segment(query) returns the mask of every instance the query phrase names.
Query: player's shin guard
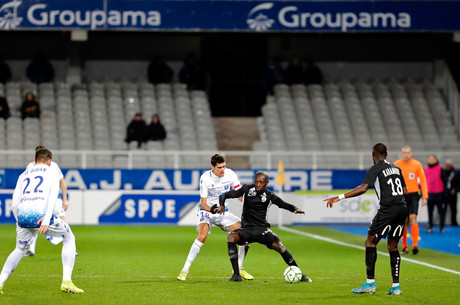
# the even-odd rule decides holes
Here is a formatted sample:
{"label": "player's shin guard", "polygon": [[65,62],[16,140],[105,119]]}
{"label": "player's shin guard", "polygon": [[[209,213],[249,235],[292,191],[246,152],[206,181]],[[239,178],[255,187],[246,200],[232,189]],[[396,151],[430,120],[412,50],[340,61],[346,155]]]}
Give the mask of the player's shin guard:
{"label": "player's shin guard", "polygon": [[0,275],[0,286],[3,286],[4,283],[15,269],[23,257],[25,253],[25,251],[18,248],[15,248],[8,257],[4,265]]}
{"label": "player's shin guard", "polygon": [[[412,224],[411,227],[412,241],[413,247],[417,247],[418,246],[419,230],[419,225],[417,224]],[[407,245],[407,240],[406,243]]]}
{"label": "player's shin guard", "polygon": [[71,231],[70,234],[63,240],[63,244],[61,256],[62,256],[63,272],[63,281],[71,281],[72,272],[74,267],[75,261],[76,246],[75,241],[75,237]]}
{"label": "player's shin guard", "polygon": [[243,262],[249,250],[250,245],[248,244],[246,244],[242,246],[239,246],[238,255],[238,263],[239,269],[243,269]]}
{"label": "player's shin guard", "polygon": [[392,271],[393,283],[399,283],[399,279],[400,265],[401,258],[398,250],[394,250],[396,251],[392,251],[389,253],[390,257],[391,271]]}
{"label": "player's shin guard", "polygon": [[403,249],[407,249],[408,248],[407,239],[407,231],[408,233],[407,225],[404,226],[403,234],[401,240],[403,248]]}
{"label": "player's shin guard", "polygon": [[297,264],[290,252],[286,249],[283,253],[280,253],[287,265],[288,264],[290,266],[297,266]]}
{"label": "player's shin guard", "polygon": [[376,247],[366,247],[366,251],[365,258],[366,267],[367,279],[375,279],[375,265],[377,257],[377,251]]}
{"label": "player's shin guard", "polygon": [[183,268],[182,271],[188,273],[191,265],[196,257],[200,251],[200,249],[203,245],[203,243],[202,243],[196,239],[192,245],[190,250]]}
{"label": "player's shin guard", "polygon": [[239,271],[238,260],[238,252],[236,243],[232,242],[228,242],[228,250],[229,258],[231,262],[233,270],[235,275],[240,275]]}

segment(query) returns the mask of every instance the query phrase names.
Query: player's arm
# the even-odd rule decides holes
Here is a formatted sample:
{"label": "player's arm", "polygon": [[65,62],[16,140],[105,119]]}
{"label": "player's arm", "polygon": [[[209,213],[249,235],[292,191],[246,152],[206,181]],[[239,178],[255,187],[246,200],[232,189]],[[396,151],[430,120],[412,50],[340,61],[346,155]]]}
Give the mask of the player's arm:
{"label": "player's arm", "polygon": [[[354,197],[359,196],[365,193],[370,187],[367,183],[362,183],[361,185],[348,192],[347,193],[332,197],[322,200],[327,202],[327,207],[328,207],[332,208],[333,204],[341,200],[341,199]],[[407,193],[407,188],[406,191]]]}
{"label": "player's arm", "polygon": [[423,169],[421,165],[420,165],[418,169],[418,176],[420,180],[420,185],[422,193],[422,206],[424,206],[427,204],[428,194],[427,183],[425,174]]}
{"label": "player's arm", "polygon": [[48,174],[43,177],[45,186],[43,187],[49,189],[49,192],[47,200],[47,207],[46,212],[44,217],[40,218],[37,222],[38,225],[40,225],[38,232],[44,234],[47,230],[51,220],[52,214],[58,195],[59,178],[57,173],[48,170]]}
{"label": "player's arm", "polygon": [[21,191],[21,187],[22,175],[21,175],[18,180],[14,191],[13,193],[12,202],[12,212],[17,222],[18,219],[18,209]]}
{"label": "player's arm", "polygon": [[210,212],[213,214],[215,214],[217,212],[218,208],[217,204],[216,204],[211,207],[207,204],[207,197],[201,197],[201,209],[205,211]]}
{"label": "player's arm", "polygon": [[66,183],[64,178],[61,178],[59,182],[60,182],[60,187],[63,198],[62,200],[62,204],[64,211],[67,211],[69,204],[67,198],[67,188]]}
{"label": "player's arm", "polygon": [[243,185],[243,186],[236,190],[231,190],[227,192],[220,195],[219,198],[220,211],[223,215],[225,212],[225,203],[227,199],[234,198],[239,198],[243,196],[245,192],[248,188],[247,185]]}
{"label": "player's arm", "polygon": [[272,203],[276,205],[280,208],[287,210],[295,214],[305,214],[305,211],[301,210],[297,207],[296,206],[286,202],[276,195],[273,195],[272,200],[271,198]]}

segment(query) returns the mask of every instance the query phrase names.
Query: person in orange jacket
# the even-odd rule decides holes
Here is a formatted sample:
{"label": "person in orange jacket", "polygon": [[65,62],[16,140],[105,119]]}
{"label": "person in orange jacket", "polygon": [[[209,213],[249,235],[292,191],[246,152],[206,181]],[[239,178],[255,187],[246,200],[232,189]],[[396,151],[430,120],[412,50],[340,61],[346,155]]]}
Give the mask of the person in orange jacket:
{"label": "person in orange jacket", "polygon": [[407,229],[408,223],[410,224],[412,239],[412,253],[416,255],[419,251],[418,247],[419,227],[417,221],[417,217],[420,198],[419,192],[421,187],[422,197],[422,206],[427,205],[428,193],[426,177],[421,163],[413,158],[413,153],[411,147],[406,145],[402,149],[401,155],[403,158],[393,163],[401,169],[406,183],[408,194],[405,198],[408,209],[409,216],[404,229],[404,233],[402,239],[403,249],[402,254],[409,254],[407,239]]}

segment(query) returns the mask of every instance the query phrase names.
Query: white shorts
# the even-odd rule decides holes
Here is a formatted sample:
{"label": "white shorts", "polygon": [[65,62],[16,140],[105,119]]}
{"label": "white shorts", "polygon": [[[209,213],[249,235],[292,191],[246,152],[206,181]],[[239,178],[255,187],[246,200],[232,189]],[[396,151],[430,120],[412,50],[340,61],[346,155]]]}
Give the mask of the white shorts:
{"label": "white shorts", "polygon": [[[57,217],[54,217],[53,222],[48,228],[47,232],[44,235],[47,240],[53,244],[56,245],[63,241],[65,239],[74,236],[69,225],[61,219]],[[16,230],[17,234],[16,243],[17,246],[22,249],[29,248],[33,240],[38,234],[38,228],[22,228],[17,226]]]}
{"label": "white shorts", "polygon": [[55,205],[54,210],[53,208],[53,213],[54,215],[59,217],[63,217],[65,216],[65,212],[63,206],[63,200],[61,199],[57,199]]}
{"label": "white shorts", "polygon": [[198,217],[197,231],[198,229],[198,225],[202,223],[206,223],[209,225],[209,229],[208,234],[212,233],[211,232],[211,226],[214,225],[219,227],[223,230],[229,233],[228,228],[228,227],[232,225],[241,221],[240,218],[239,218],[230,212],[225,212],[225,214],[223,215],[219,214],[221,213],[212,214],[209,212],[203,210],[199,210],[198,213]]}

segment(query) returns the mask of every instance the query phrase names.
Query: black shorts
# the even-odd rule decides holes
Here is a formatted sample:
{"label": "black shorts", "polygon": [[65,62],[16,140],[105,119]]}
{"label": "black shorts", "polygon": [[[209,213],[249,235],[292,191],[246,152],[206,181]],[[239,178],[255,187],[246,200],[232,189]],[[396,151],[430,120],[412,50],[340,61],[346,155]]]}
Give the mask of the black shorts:
{"label": "black shorts", "polygon": [[406,197],[405,195],[405,199],[407,206],[408,210],[408,214],[416,214],[417,216],[418,212],[419,202],[421,197],[419,193],[417,192],[412,192],[414,193],[409,193]]}
{"label": "black shorts", "polygon": [[239,245],[244,245],[242,244],[256,242],[264,245],[270,249],[272,249],[272,243],[280,241],[279,237],[274,233],[272,232],[270,228],[260,227],[242,227],[233,231],[239,234],[240,239],[238,242]]}
{"label": "black shorts", "polygon": [[408,215],[407,208],[405,204],[394,204],[387,206],[381,206],[371,223],[368,232],[369,235],[374,235],[379,238],[384,238],[388,236],[389,239],[399,240],[402,236],[405,223],[405,221]]}

